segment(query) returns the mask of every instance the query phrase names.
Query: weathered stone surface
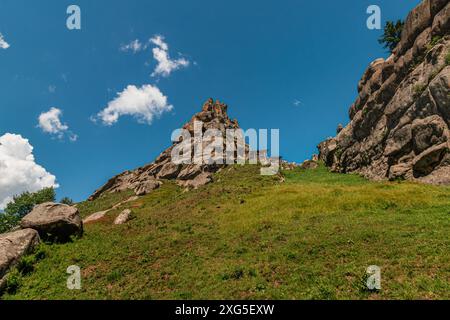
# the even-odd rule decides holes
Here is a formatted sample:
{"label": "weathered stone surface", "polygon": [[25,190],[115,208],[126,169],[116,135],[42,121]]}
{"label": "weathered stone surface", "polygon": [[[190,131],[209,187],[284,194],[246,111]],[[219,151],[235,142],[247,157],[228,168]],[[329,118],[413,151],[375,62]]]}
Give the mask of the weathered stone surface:
{"label": "weathered stone surface", "polygon": [[91,223],[96,222],[104,218],[109,210],[104,210],[106,211],[102,211],[94,213],[90,215],[86,218],[83,220],[83,224],[87,224]]}
{"label": "weathered stone surface", "polygon": [[[450,111],[450,68],[447,57],[450,53],[450,37],[448,28],[449,12],[449,2],[440,0],[425,0],[408,15],[399,45],[387,60],[379,59],[370,64],[358,85],[358,97],[349,110],[350,123],[337,133],[336,137],[328,139],[318,145],[321,160],[334,171],[345,173],[349,172],[358,173],[368,178],[377,180],[402,178],[440,184],[450,181],[450,177],[441,177],[450,171],[445,169],[450,165],[449,139]],[[440,172],[440,177],[434,172]]]}
{"label": "weathered stone surface", "polygon": [[319,167],[318,163],[315,161],[311,160],[307,160],[302,163],[301,168],[306,169],[315,169]]}
{"label": "weathered stone surface", "polygon": [[410,12],[405,22],[404,29],[402,33],[401,40],[399,44],[399,54],[403,54],[406,50],[410,48],[417,37],[424,29],[431,25],[432,21],[430,2],[430,0],[423,1],[415,8]]}
{"label": "weathered stone surface", "polygon": [[[208,163],[197,164],[198,158],[189,158],[192,164],[176,164],[171,158],[172,151],[176,145],[182,143],[182,138],[159,155],[154,162],[140,168],[131,171],[127,171],[112,178],[92,195],[88,200],[95,200],[103,194],[128,190],[134,190],[136,195],[144,195],[159,187],[161,180],[176,180],[181,185],[185,185],[197,187],[211,181],[211,173],[217,172],[222,166],[217,164],[206,164]],[[188,130],[194,137],[194,121],[203,121],[203,132],[209,129],[218,129],[225,136],[227,129],[238,129],[240,124],[235,120],[231,120],[227,114],[228,106],[218,101],[214,102],[212,99],[208,99],[204,104],[201,111],[193,116],[190,121],[183,125],[182,128]]]}
{"label": "weathered stone surface", "polygon": [[412,139],[411,126],[412,125],[408,124],[395,131],[391,131],[391,135],[386,141],[386,145],[384,153],[387,156],[392,156],[404,152],[405,149],[410,148],[411,140]]}
{"label": "weathered stone surface", "polygon": [[131,220],[132,216],[132,211],[129,209],[125,209],[118,215],[114,221],[115,226],[116,225],[119,225],[124,224],[130,220]]}
{"label": "weathered stone surface", "polygon": [[83,224],[77,208],[68,205],[52,203],[44,203],[39,205],[38,205],[27,215],[23,218],[20,225],[23,229],[30,228],[37,230],[41,238],[50,240],[63,241],[69,241],[71,236],[81,236],[83,232]]}
{"label": "weathered stone surface", "polygon": [[449,151],[448,143],[442,143],[442,144],[434,146],[426,150],[414,158],[413,163],[413,169],[416,176],[425,176],[431,173],[440,162],[445,153]]}
{"label": "weathered stone surface", "polygon": [[442,10],[438,12],[434,18],[432,25],[432,34],[433,36],[445,34],[448,34],[450,29],[450,2],[446,1],[447,5]]}
{"label": "weathered stone surface", "polygon": [[179,173],[177,178],[183,180],[189,180],[194,178],[200,174],[202,173],[203,169],[201,165],[195,164],[190,164],[186,166],[185,166],[181,172]]}
{"label": "weathered stone surface", "polygon": [[413,138],[412,141],[414,152],[415,154],[419,154],[431,147],[445,142],[449,139],[448,127],[444,120],[440,116],[436,115],[433,115],[424,119],[415,119],[412,124],[412,134]]}
{"label": "weathered stone surface", "polygon": [[40,240],[39,235],[37,231],[32,229],[24,229],[4,234],[0,234],[0,292],[2,289],[4,284],[5,276],[10,269],[12,267],[25,255],[31,253],[35,247],[39,244]]}
{"label": "weathered stone surface", "polygon": [[430,0],[430,7],[431,15],[434,16],[435,16],[449,3],[448,0]]}
{"label": "weathered stone surface", "polygon": [[148,194],[154,190],[158,189],[162,184],[162,182],[155,180],[148,180],[138,185],[134,190],[136,195],[138,196],[142,196]]}
{"label": "weathered stone surface", "polygon": [[319,157],[327,166],[331,166],[336,162],[337,158],[335,157],[335,153],[337,148],[337,144],[336,139],[332,138],[329,139],[321,143],[318,148],[320,152]]}
{"label": "weathered stone surface", "polygon": [[175,179],[180,171],[182,167],[181,165],[175,164],[171,162],[167,162],[161,169],[158,174],[157,177],[160,179]]}
{"label": "weathered stone surface", "polygon": [[190,180],[182,180],[178,181],[178,185],[182,186],[183,187],[188,187],[196,189],[201,186],[205,185],[211,182],[212,182],[212,174],[208,172],[202,172],[202,173],[195,177],[194,179]]}
{"label": "weathered stone surface", "polygon": [[390,167],[389,175],[389,179],[391,180],[402,179],[408,179],[410,176],[411,169],[411,165],[408,163],[401,163]]}

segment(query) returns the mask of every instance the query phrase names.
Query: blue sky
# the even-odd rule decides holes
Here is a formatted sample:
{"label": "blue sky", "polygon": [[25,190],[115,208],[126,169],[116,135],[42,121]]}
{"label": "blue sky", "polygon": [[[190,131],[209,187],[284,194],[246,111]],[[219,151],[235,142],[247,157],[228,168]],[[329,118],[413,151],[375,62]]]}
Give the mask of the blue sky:
{"label": "blue sky", "polygon": [[[35,161],[56,177],[59,184],[58,197],[68,196],[80,202],[113,175],[150,162],[170,144],[170,135],[200,109],[203,102],[210,96],[229,104],[229,116],[238,119],[242,128],[280,128],[280,153],[286,160],[301,162],[316,152],[316,145],[327,137],[334,135],[337,123],[348,123],[348,109],[355,99],[357,83],[368,64],[376,58],[388,56],[377,40],[382,31],[366,29],[367,7],[375,3],[382,9],[382,21],[404,18],[419,1],[390,0],[376,1],[355,0],[337,1],[155,1],[133,0],[124,1],[102,0],[52,1],[1,0],[0,5],[0,32],[11,47],[0,51],[0,136],[9,133],[18,134],[27,139],[34,148]],[[111,126],[89,120],[116,98],[129,85],[152,85],[159,89],[173,108],[149,124],[136,121],[134,117],[124,116]],[[157,64],[152,53],[153,44],[137,53],[122,51],[121,47],[136,39],[144,44],[155,35],[163,35],[172,59],[187,59],[189,66],[176,69],[167,77],[151,77]],[[63,111],[61,121],[69,127],[63,137],[46,133],[38,126],[38,116],[53,107]],[[66,25],[66,9],[71,3],[81,7],[82,30],[67,30]],[[69,140],[72,133],[78,136],[75,142]]]}

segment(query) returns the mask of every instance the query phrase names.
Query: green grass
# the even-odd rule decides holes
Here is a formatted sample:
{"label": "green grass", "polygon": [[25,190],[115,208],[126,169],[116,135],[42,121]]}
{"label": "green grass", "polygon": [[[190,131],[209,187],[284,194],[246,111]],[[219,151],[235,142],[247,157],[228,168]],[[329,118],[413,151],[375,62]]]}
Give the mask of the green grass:
{"label": "green grass", "polygon": [[[190,192],[185,192],[174,184],[168,182],[155,192],[108,213],[107,218],[98,223],[86,225],[84,237],[69,244],[45,245],[46,257],[33,265],[33,271],[21,276],[13,292],[4,294],[3,299],[450,299],[450,189],[405,182],[370,182],[354,175],[331,174],[324,167],[314,170],[297,170],[285,172],[286,182],[281,184],[276,177],[261,177],[256,166],[235,166],[216,174],[214,183]],[[129,195],[111,195],[106,198],[78,205],[83,216],[105,208]],[[366,268],[371,265],[381,266],[382,288],[378,293],[365,290]],[[72,264],[82,268],[82,290],[72,292],[66,288],[66,268]],[[124,225],[114,226],[111,222],[124,207],[130,207],[137,218]]]}

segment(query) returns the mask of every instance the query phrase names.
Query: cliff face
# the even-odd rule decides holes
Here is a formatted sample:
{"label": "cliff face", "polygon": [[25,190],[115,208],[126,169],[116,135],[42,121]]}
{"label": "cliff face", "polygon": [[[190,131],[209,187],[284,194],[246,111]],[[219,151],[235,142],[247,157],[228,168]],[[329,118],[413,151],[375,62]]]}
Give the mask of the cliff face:
{"label": "cliff face", "polygon": [[[182,143],[182,138],[159,155],[155,161],[149,164],[131,171],[127,171],[112,178],[92,195],[88,200],[93,200],[105,193],[123,191],[128,189],[133,190],[138,195],[144,195],[156,189],[162,184],[164,180],[175,180],[180,186],[197,188],[196,187],[206,184],[212,180],[212,174],[218,170],[222,165],[214,164],[176,164],[171,158],[172,151],[175,146]],[[209,129],[216,129],[220,131],[225,138],[227,129],[239,129],[238,121],[229,119],[227,113],[228,105],[210,99],[202,106],[202,111],[194,115],[191,120],[182,127],[192,135],[191,144],[193,149],[194,143],[194,122],[203,122],[202,133]]]}
{"label": "cliff face", "polygon": [[335,172],[350,173],[358,173],[375,180],[404,178],[410,180],[419,180],[427,183],[446,184],[450,183],[450,36],[450,2],[446,0],[425,0],[408,14],[400,42],[387,60],[378,59],[371,63],[358,85],[358,97],[349,110],[350,122],[345,128],[338,128],[338,135],[325,141],[318,146],[321,159]]}

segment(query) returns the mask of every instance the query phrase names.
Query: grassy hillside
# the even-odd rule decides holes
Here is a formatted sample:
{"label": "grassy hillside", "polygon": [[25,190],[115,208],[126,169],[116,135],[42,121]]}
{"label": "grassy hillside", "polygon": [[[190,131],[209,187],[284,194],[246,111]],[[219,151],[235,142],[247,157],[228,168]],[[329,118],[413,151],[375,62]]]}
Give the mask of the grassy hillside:
{"label": "grassy hillside", "polygon": [[[285,173],[286,183],[280,183],[277,178],[260,176],[255,166],[234,166],[215,175],[216,182],[191,192],[185,192],[174,184],[167,183],[159,190],[109,213],[103,221],[85,226],[85,237],[72,243],[61,245],[44,245],[39,252],[47,257],[35,263],[33,272],[17,277],[18,289],[4,295],[4,299],[278,299],[414,299],[450,299],[450,189],[416,184],[408,182],[382,183],[369,182],[357,176],[333,174],[322,168],[306,171],[300,169]],[[126,198],[130,194],[115,194],[79,206],[83,216],[105,209]],[[382,291],[370,292],[364,288],[365,270],[370,265],[380,265],[382,274]],[[66,267],[76,264],[82,268],[82,291],[66,290]],[[115,227],[112,222],[117,214],[126,207],[131,207],[136,218],[125,225]]]}

